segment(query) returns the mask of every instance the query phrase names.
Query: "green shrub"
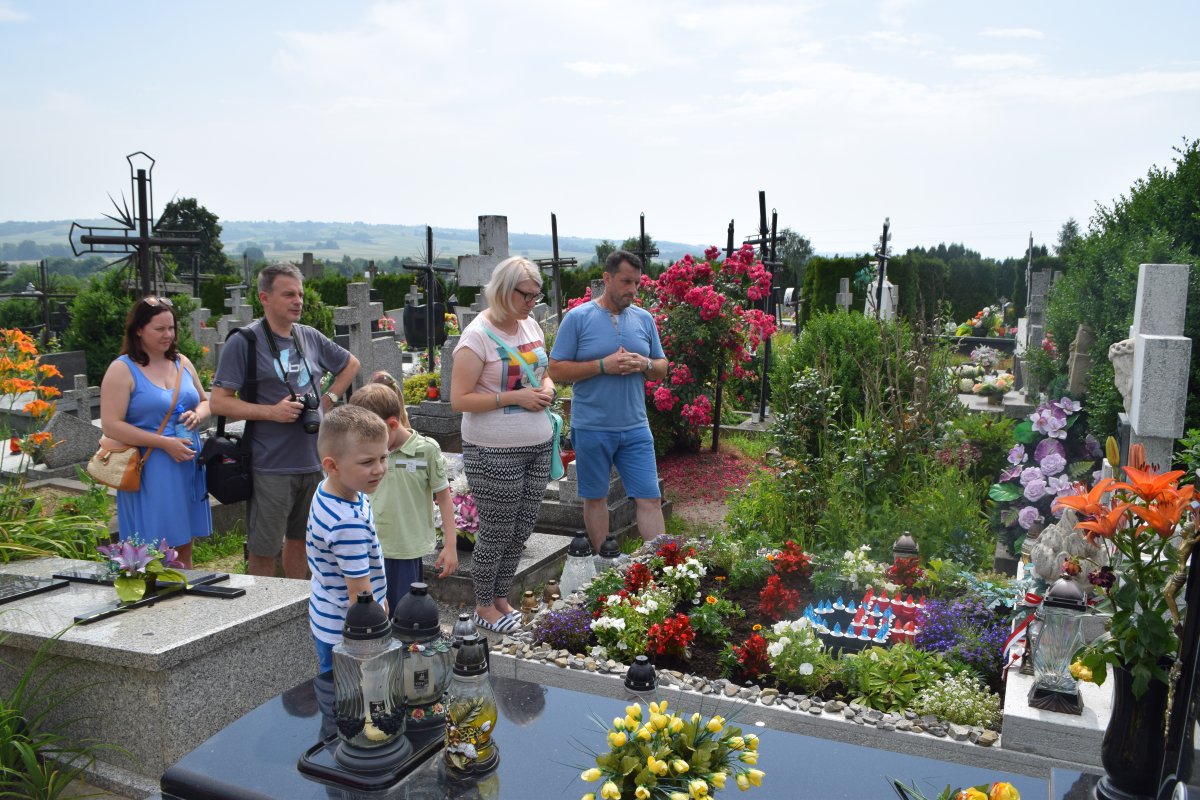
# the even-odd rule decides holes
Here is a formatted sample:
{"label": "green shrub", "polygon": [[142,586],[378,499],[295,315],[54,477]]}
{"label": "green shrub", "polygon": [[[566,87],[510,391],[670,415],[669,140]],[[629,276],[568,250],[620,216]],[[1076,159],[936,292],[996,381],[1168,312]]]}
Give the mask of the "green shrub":
{"label": "green shrub", "polygon": [[63,338],[64,350],[83,350],[86,357],[89,384],[99,384],[110,363],[119,353],[123,337],[124,322],[130,306],[130,293],[122,287],[127,273],[124,267],[117,267],[95,276],[86,288],[77,295],[70,305],[70,322]]}
{"label": "green shrub", "polygon": [[950,723],[994,728],[1000,720],[1001,712],[1000,698],[985,687],[974,676],[963,673],[948,676],[922,690],[917,696],[911,710],[920,715],[931,714]]}
{"label": "green shrub", "polygon": [[940,654],[918,650],[910,644],[900,643],[889,648],[871,647],[859,653],[845,656],[839,661],[840,675],[855,702],[885,712],[899,711],[909,708],[918,694],[955,670]]}
{"label": "green shrub", "polygon": [[431,383],[436,383],[439,378],[438,373],[419,373],[404,380],[403,385],[404,399],[406,406],[413,406],[418,405],[427,398],[427,389]]}
{"label": "green shrub", "polygon": [[728,582],[731,588],[743,588],[763,585],[773,572],[773,567],[770,561],[763,557],[754,555],[742,559],[735,564],[728,577]]}

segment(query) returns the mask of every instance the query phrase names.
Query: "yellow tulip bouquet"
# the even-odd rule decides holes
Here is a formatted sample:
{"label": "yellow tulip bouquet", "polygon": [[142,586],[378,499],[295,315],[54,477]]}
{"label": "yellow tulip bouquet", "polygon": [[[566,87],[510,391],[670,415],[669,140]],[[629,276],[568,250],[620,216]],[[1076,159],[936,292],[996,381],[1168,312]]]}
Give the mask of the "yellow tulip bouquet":
{"label": "yellow tulip bouquet", "polygon": [[705,720],[698,712],[687,718],[667,711],[668,702],[650,702],[648,716],[644,715],[640,703],[626,706],[626,717],[615,717],[610,728],[597,719],[600,729],[605,731],[610,750],[595,756],[595,766],[582,771],[581,778],[588,782],[600,782],[599,791],[586,793],[582,800],[697,800],[713,795],[731,780],[743,791],[761,785],[764,773],[754,767],[758,758],[758,736],[745,734],[718,715]]}

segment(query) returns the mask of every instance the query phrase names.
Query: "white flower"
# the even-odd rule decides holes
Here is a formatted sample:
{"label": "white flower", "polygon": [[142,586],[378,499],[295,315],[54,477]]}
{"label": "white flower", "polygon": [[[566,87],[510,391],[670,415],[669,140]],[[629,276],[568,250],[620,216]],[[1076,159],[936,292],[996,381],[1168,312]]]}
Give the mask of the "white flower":
{"label": "white flower", "polygon": [[450,482],[450,487],[453,493],[461,495],[465,495],[470,493],[470,487],[466,475],[460,475]]}
{"label": "white flower", "polygon": [[782,634],[790,630],[790,623],[786,620],[781,620],[773,625],[772,631],[777,635]]}
{"label": "white flower", "polygon": [[778,658],[790,641],[787,637],[782,637],[768,645],[767,649],[769,656],[773,659]]}
{"label": "white flower", "polygon": [[813,674],[814,668],[811,663],[806,662],[799,665],[798,670],[798,674],[803,675],[809,675]]}

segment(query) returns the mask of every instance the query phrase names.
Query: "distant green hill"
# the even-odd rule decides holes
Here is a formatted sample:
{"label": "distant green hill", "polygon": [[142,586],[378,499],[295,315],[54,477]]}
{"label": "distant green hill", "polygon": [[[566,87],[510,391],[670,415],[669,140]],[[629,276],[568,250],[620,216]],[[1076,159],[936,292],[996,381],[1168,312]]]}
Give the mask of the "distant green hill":
{"label": "distant green hill", "polygon": [[[424,256],[425,226],[305,221],[222,221],[222,240],[226,254],[237,258],[248,246],[260,247],[269,260],[298,260],[304,251],[327,260],[340,260],[343,256],[380,260]],[[71,255],[67,237],[71,221],[0,221],[0,261],[25,261],[46,257]],[[434,256],[451,257],[478,252],[478,234],[476,230],[434,227]],[[552,243],[549,234],[509,233],[510,253],[531,258],[546,258],[552,256]],[[581,265],[591,260],[601,238],[559,237],[560,257],[575,257]],[[655,261],[673,262],[688,253],[700,255],[705,245],[658,241],[660,254]],[[113,225],[109,220],[77,220],[81,224]],[[625,235],[613,235],[610,239],[620,242]]]}

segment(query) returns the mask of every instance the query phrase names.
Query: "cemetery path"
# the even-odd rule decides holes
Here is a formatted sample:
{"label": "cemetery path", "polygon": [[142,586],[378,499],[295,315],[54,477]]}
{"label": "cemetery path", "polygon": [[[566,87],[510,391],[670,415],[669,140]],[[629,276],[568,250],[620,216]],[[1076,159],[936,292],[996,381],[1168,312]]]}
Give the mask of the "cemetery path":
{"label": "cemetery path", "polygon": [[665,486],[667,495],[673,504],[672,513],[688,523],[708,527],[720,528],[724,526],[728,501],[732,493],[744,489],[755,473],[766,468],[761,462],[746,455],[735,447],[723,443],[721,451],[715,453],[706,448],[694,453],[670,453],[659,460],[659,472]]}

